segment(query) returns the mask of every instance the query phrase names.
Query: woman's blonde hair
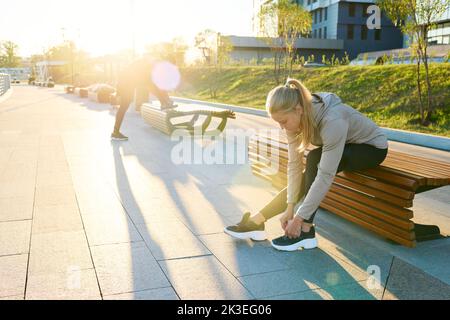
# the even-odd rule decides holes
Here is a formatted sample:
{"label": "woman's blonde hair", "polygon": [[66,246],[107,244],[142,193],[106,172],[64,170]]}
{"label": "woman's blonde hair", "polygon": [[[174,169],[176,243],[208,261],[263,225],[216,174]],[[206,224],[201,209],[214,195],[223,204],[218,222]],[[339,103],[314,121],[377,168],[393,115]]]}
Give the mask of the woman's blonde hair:
{"label": "woman's blonde hair", "polygon": [[269,114],[278,113],[276,112],[289,113],[294,111],[299,104],[303,109],[303,114],[300,121],[301,125],[301,131],[297,137],[301,139],[301,144],[298,151],[303,152],[308,147],[313,139],[315,126],[312,108],[312,97],[311,92],[298,80],[289,78],[284,86],[279,86],[270,91],[267,98],[266,105],[266,109]]}

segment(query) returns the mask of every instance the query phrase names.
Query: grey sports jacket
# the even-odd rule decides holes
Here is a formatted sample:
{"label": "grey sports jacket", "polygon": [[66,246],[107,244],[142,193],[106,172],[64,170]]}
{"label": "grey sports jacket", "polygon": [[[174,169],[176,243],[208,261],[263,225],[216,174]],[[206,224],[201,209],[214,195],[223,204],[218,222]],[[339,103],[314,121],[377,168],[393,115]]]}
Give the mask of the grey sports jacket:
{"label": "grey sports jacket", "polygon": [[[387,137],[374,122],[358,111],[343,103],[339,97],[332,93],[318,93],[313,95],[312,104],[316,128],[312,144],[316,146],[322,146],[322,154],[317,175],[302,203],[297,204],[296,215],[308,220],[319,206],[331,186],[344,150],[344,146],[349,143],[373,145],[377,148],[384,149],[388,148]],[[295,204],[298,199],[303,176],[303,165],[301,160],[304,155],[297,151],[301,143],[300,139],[294,135],[288,133],[288,177],[287,202]]]}

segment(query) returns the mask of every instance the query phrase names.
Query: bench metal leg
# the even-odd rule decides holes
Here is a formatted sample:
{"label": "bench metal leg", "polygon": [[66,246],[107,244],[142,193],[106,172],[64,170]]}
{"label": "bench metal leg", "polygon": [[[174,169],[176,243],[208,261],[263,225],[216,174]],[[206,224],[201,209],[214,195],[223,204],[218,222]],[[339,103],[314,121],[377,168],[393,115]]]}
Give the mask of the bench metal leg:
{"label": "bench metal leg", "polygon": [[439,239],[444,237],[441,235],[439,227],[435,225],[426,225],[418,224],[414,223],[414,229],[416,237],[416,241],[420,241],[419,242],[423,241]]}

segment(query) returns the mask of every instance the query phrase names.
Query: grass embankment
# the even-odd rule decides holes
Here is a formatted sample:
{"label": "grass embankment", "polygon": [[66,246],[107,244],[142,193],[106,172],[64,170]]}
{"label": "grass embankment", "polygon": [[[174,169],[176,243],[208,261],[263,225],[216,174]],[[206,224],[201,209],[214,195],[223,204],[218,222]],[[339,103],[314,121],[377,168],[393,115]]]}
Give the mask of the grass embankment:
{"label": "grass embankment", "polygon": [[[415,65],[393,65],[364,67],[346,66],[298,70],[294,72],[293,77],[301,79],[312,92],[333,92],[340,96],[344,102],[367,115],[380,126],[446,136],[450,137],[450,64],[432,64],[430,68],[433,91],[433,97],[436,108],[433,124],[427,127],[421,126],[418,122],[418,100],[415,69]],[[226,67],[219,75],[215,74],[211,68],[188,68],[182,69],[183,85],[174,93],[183,97],[263,109],[267,93],[276,85],[274,79],[272,68],[267,66],[253,67]],[[213,82],[218,89],[216,99],[211,99],[210,86]]]}

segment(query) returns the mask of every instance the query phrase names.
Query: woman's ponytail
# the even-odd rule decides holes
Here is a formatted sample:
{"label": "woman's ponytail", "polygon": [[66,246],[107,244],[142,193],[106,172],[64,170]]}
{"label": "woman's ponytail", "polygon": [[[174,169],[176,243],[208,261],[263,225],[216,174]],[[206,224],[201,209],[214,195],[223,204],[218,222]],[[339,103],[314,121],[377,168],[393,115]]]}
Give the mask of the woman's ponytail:
{"label": "woman's ponytail", "polygon": [[287,79],[286,86],[295,88],[299,93],[299,103],[303,109],[303,114],[301,118],[301,127],[302,129],[300,134],[302,142],[300,148],[299,146],[299,151],[302,152],[310,145],[313,139],[315,126],[312,105],[312,97],[311,93],[299,80],[293,79]]}
{"label": "woman's ponytail", "polygon": [[315,128],[314,118],[312,106],[312,96],[310,92],[299,80],[293,79],[287,79],[285,86],[278,86],[270,92],[267,98],[266,108],[270,115],[277,112],[283,112],[287,113],[295,111],[295,108],[299,105],[303,108],[303,113],[300,122],[300,132],[298,138],[301,139],[301,144],[299,148],[299,152],[302,152],[309,146],[313,139]]}

